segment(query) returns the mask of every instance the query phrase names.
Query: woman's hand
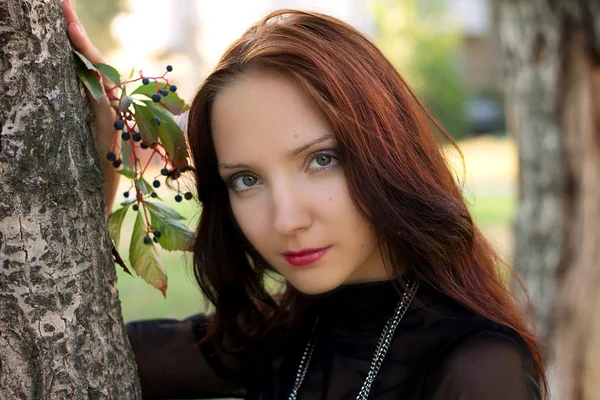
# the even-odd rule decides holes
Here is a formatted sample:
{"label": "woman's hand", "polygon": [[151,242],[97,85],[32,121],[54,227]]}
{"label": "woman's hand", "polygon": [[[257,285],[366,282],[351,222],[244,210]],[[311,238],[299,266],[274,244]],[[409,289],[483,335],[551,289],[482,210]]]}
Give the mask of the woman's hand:
{"label": "woman's hand", "polygon": [[[104,197],[108,215],[112,210],[112,206],[118,186],[120,175],[116,173],[115,169],[110,161],[107,160],[106,155],[110,148],[118,132],[114,127],[114,123],[117,118],[116,112],[111,106],[107,95],[118,96],[114,89],[115,85],[100,74],[100,81],[102,85],[104,94],[102,98],[98,103],[86,89],[87,95],[94,111],[96,132],[96,147],[100,157],[105,177],[104,192]],[[70,1],[71,0],[61,0],[63,13],[68,26],[68,35],[73,47],[93,63],[105,63],[104,58],[97,48],[92,44],[81,24]]]}

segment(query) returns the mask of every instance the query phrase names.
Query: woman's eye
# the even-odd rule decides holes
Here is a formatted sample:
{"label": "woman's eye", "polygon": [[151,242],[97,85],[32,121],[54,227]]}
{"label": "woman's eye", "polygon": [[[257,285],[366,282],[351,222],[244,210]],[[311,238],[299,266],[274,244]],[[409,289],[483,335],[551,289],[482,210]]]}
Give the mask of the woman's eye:
{"label": "woman's eye", "polygon": [[332,158],[330,155],[319,155],[315,160],[319,165],[324,166],[328,165],[331,162]]}
{"label": "woman's eye", "polygon": [[[305,171],[306,172],[311,172],[316,173],[324,171],[334,167],[340,162],[336,150],[327,150],[336,154],[330,154],[323,151],[311,155],[309,159],[309,165]],[[254,186],[262,182],[255,176],[248,173],[240,173],[225,180],[229,183],[229,187],[235,192],[239,194],[251,189]]]}
{"label": "woman's eye", "polygon": [[336,156],[326,153],[317,153],[312,159],[309,166],[309,169],[321,170],[330,168],[334,166],[338,160]]}
{"label": "woman's eye", "polygon": [[231,186],[234,191],[240,192],[245,190],[253,186],[258,182],[257,178],[251,175],[240,175],[233,178]]}

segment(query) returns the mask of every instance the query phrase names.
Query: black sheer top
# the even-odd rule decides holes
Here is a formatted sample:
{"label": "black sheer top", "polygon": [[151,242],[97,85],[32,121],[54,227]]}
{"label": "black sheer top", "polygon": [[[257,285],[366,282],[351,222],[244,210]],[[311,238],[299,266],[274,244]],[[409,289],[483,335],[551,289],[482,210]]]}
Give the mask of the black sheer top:
{"label": "black sheer top", "polygon": [[[397,328],[392,342],[370,392],[370,399],[395,399],[452,400],[497,399],[532,400],[541,398],[539,383],[530,352],[520,336],[512,330],[473,313],[437,291],[421,284],[409,308]],[[127,329],[136,359],[145,399],[168,399],[237,397],[255,400],[287,399],[294,384],[299,362],[309,337],[308,332],[288,348],[282,363],[276,363],[270,352],[258,352],[251,357],[246,371],[228,371],[218,360],[209,345],[198,346],[197,342],[205,332],[207,320],[202,314],[184,321],[168,320],[139,321],[128,324]],[[383,328],[395,309],[400,295],[389,281],[344,285],[317,298],[320,317],[315,348],[298,399],[332,400],[355,399],[365,379]]]}

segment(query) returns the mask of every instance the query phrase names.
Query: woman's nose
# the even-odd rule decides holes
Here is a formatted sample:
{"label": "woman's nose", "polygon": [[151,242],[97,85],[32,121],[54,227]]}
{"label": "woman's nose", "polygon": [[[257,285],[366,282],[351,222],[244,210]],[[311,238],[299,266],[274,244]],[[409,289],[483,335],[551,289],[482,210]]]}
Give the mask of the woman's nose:
{"label": "woman's nose", "polygon": [[307,193],[303,193],[302,187],[294,187],[291,185],[285,184],[273,189],[272,193],[273,227],[276,232],[283,236],[288,236],[293,235],[302,230],[309,228],[312,222],[311,216],[305,200]]}

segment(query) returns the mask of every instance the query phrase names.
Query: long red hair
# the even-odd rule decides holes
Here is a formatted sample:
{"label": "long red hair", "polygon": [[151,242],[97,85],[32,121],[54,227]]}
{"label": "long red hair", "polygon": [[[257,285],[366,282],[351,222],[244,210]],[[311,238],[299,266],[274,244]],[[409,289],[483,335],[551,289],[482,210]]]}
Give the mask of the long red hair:
{"label": "long red hair", "polygon": [[214,98],[226,85],[253,69],[271,70],[291,76],[312,98],[326,117],[338,139],[348,185],[354,203],[375,228],[392,270],[400,265],[410,274],[480,315],[513,329],[524,339],[532,354],[544,391],[547,385],[538,340],[530,329],[532,325],[505,278],[507,273],[518,279],[501,259],[474,223],[459,187],[443,153],[444,140],[455,143],[427,111],[394,67],[370,41],[350,26],[334,18],[322,14],[289,10],[280,10],[271,13],[254,25],[229,47],[214,70],[205,80],[194,99],[189,115],[188,130],[190,145],[197,171],[197,190],[203,209],[196,236],[194,260],[196,277],[202,290],[217,308],[210,333],[217,350],[224,354],[230,354],[265,335],[268,330],[284,332],[302,325],[300,310],[308,299],[289,286],[281,303],[275,302],[263,285],[264,272],[270,268],[252,249],[237,225],[230,209],[227,188],[219,176],[210,127],[211,109]]}

